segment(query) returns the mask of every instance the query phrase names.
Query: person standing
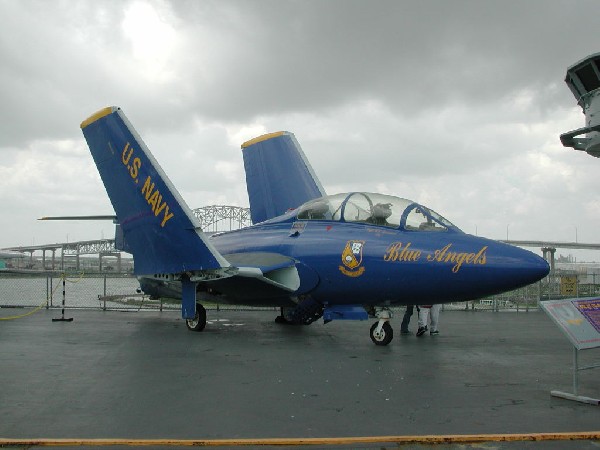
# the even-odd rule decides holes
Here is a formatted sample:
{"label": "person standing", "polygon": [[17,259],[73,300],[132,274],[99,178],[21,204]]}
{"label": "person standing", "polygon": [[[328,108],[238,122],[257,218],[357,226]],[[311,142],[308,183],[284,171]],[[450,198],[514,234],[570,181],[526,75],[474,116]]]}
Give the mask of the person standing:
{"label": "person standing", "polygon": [[[421,305],[419,309],[418,320],[418,330],[416,334],[419,337],[425,334],[429,329],[430,335],[434,336],[439,334],[438,326],[439,320],[439,313],[441,309],[441,304],[437,304],[433,305]],[[427,327],[429,323],[430,327]]]}
{"label": "person standing", "polygon": [[[411,317],[413,314],[415,305],[407,305],[403,318],[401,325],[401,333],[402,335],[406,335],[411,334],[408,328],[410,321]],[[419,311],[419,307],[417,305],[417,312]]]}

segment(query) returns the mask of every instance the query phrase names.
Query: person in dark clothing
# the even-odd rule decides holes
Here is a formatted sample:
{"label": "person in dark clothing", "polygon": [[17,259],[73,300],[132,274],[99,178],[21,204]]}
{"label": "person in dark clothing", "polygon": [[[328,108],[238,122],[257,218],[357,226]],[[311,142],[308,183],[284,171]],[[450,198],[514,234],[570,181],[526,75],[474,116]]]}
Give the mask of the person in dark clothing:
{"label": "person in dark clothing", "polygon": [[[412,314],[413,316],[414,309],[414,305],[407,305],[403,318],[401,325],[401,333],[402,335],[406,335],[411,334],[411,333],[408,328],[410,321]],[[417,310],[419,310],[418,306],[417,305]]]}

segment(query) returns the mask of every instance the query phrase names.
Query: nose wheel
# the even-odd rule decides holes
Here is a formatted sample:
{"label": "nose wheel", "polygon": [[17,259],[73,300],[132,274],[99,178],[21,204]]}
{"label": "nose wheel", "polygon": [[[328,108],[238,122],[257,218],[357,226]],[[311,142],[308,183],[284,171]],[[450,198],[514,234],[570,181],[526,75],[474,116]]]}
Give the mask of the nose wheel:
{"label": "nose wheel", "polygon": [[375,316],[379,320],[372,325],[370,329],[370,337],[374,344],[382,346],[388,345],[393,340],[393,330],[389,322],[393,315],[391,310],[387,307],[374,307],[371,314]]}
{"label": "nose wheel", "polygon": [[371,339],[375,345],[383,346],[387,345],[392,341],[393,337],[393,330],[388,320],[384,319],[380,319],[371,326],[370,331],[370,335]]}

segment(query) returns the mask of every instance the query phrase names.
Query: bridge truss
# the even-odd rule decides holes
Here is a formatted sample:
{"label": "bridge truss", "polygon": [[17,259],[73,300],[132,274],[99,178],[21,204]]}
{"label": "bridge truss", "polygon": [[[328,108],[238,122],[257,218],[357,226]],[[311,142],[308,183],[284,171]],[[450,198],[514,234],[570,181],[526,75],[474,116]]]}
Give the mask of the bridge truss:
{"label": "bridge truss", "polygon": [[206,232],[212,232],[229,231],[242,228],[251,225],[250,209],[236,206],[218,205],[214,205],[193,209],[194,215],[199,219],[202,230]]}

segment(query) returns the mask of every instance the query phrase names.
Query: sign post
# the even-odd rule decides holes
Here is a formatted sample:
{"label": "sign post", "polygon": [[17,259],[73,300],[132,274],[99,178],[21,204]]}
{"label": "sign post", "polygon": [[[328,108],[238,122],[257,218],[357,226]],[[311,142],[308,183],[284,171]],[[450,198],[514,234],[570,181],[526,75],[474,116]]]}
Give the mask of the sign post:
{"label": "sign post", "polygon": [[600,406],[600,400],[579,395],[579,380],[578,375],[579,371],[591,369],[600,367],[600,363],[579,367],[579,351],[600,347],[600,298],[573,298],[560,300],[550,300],[540,302],[542,308],[569,339],[573,346],[573,393],[567,393],[559,391],[551,391],[551,395],[567,399]]}

